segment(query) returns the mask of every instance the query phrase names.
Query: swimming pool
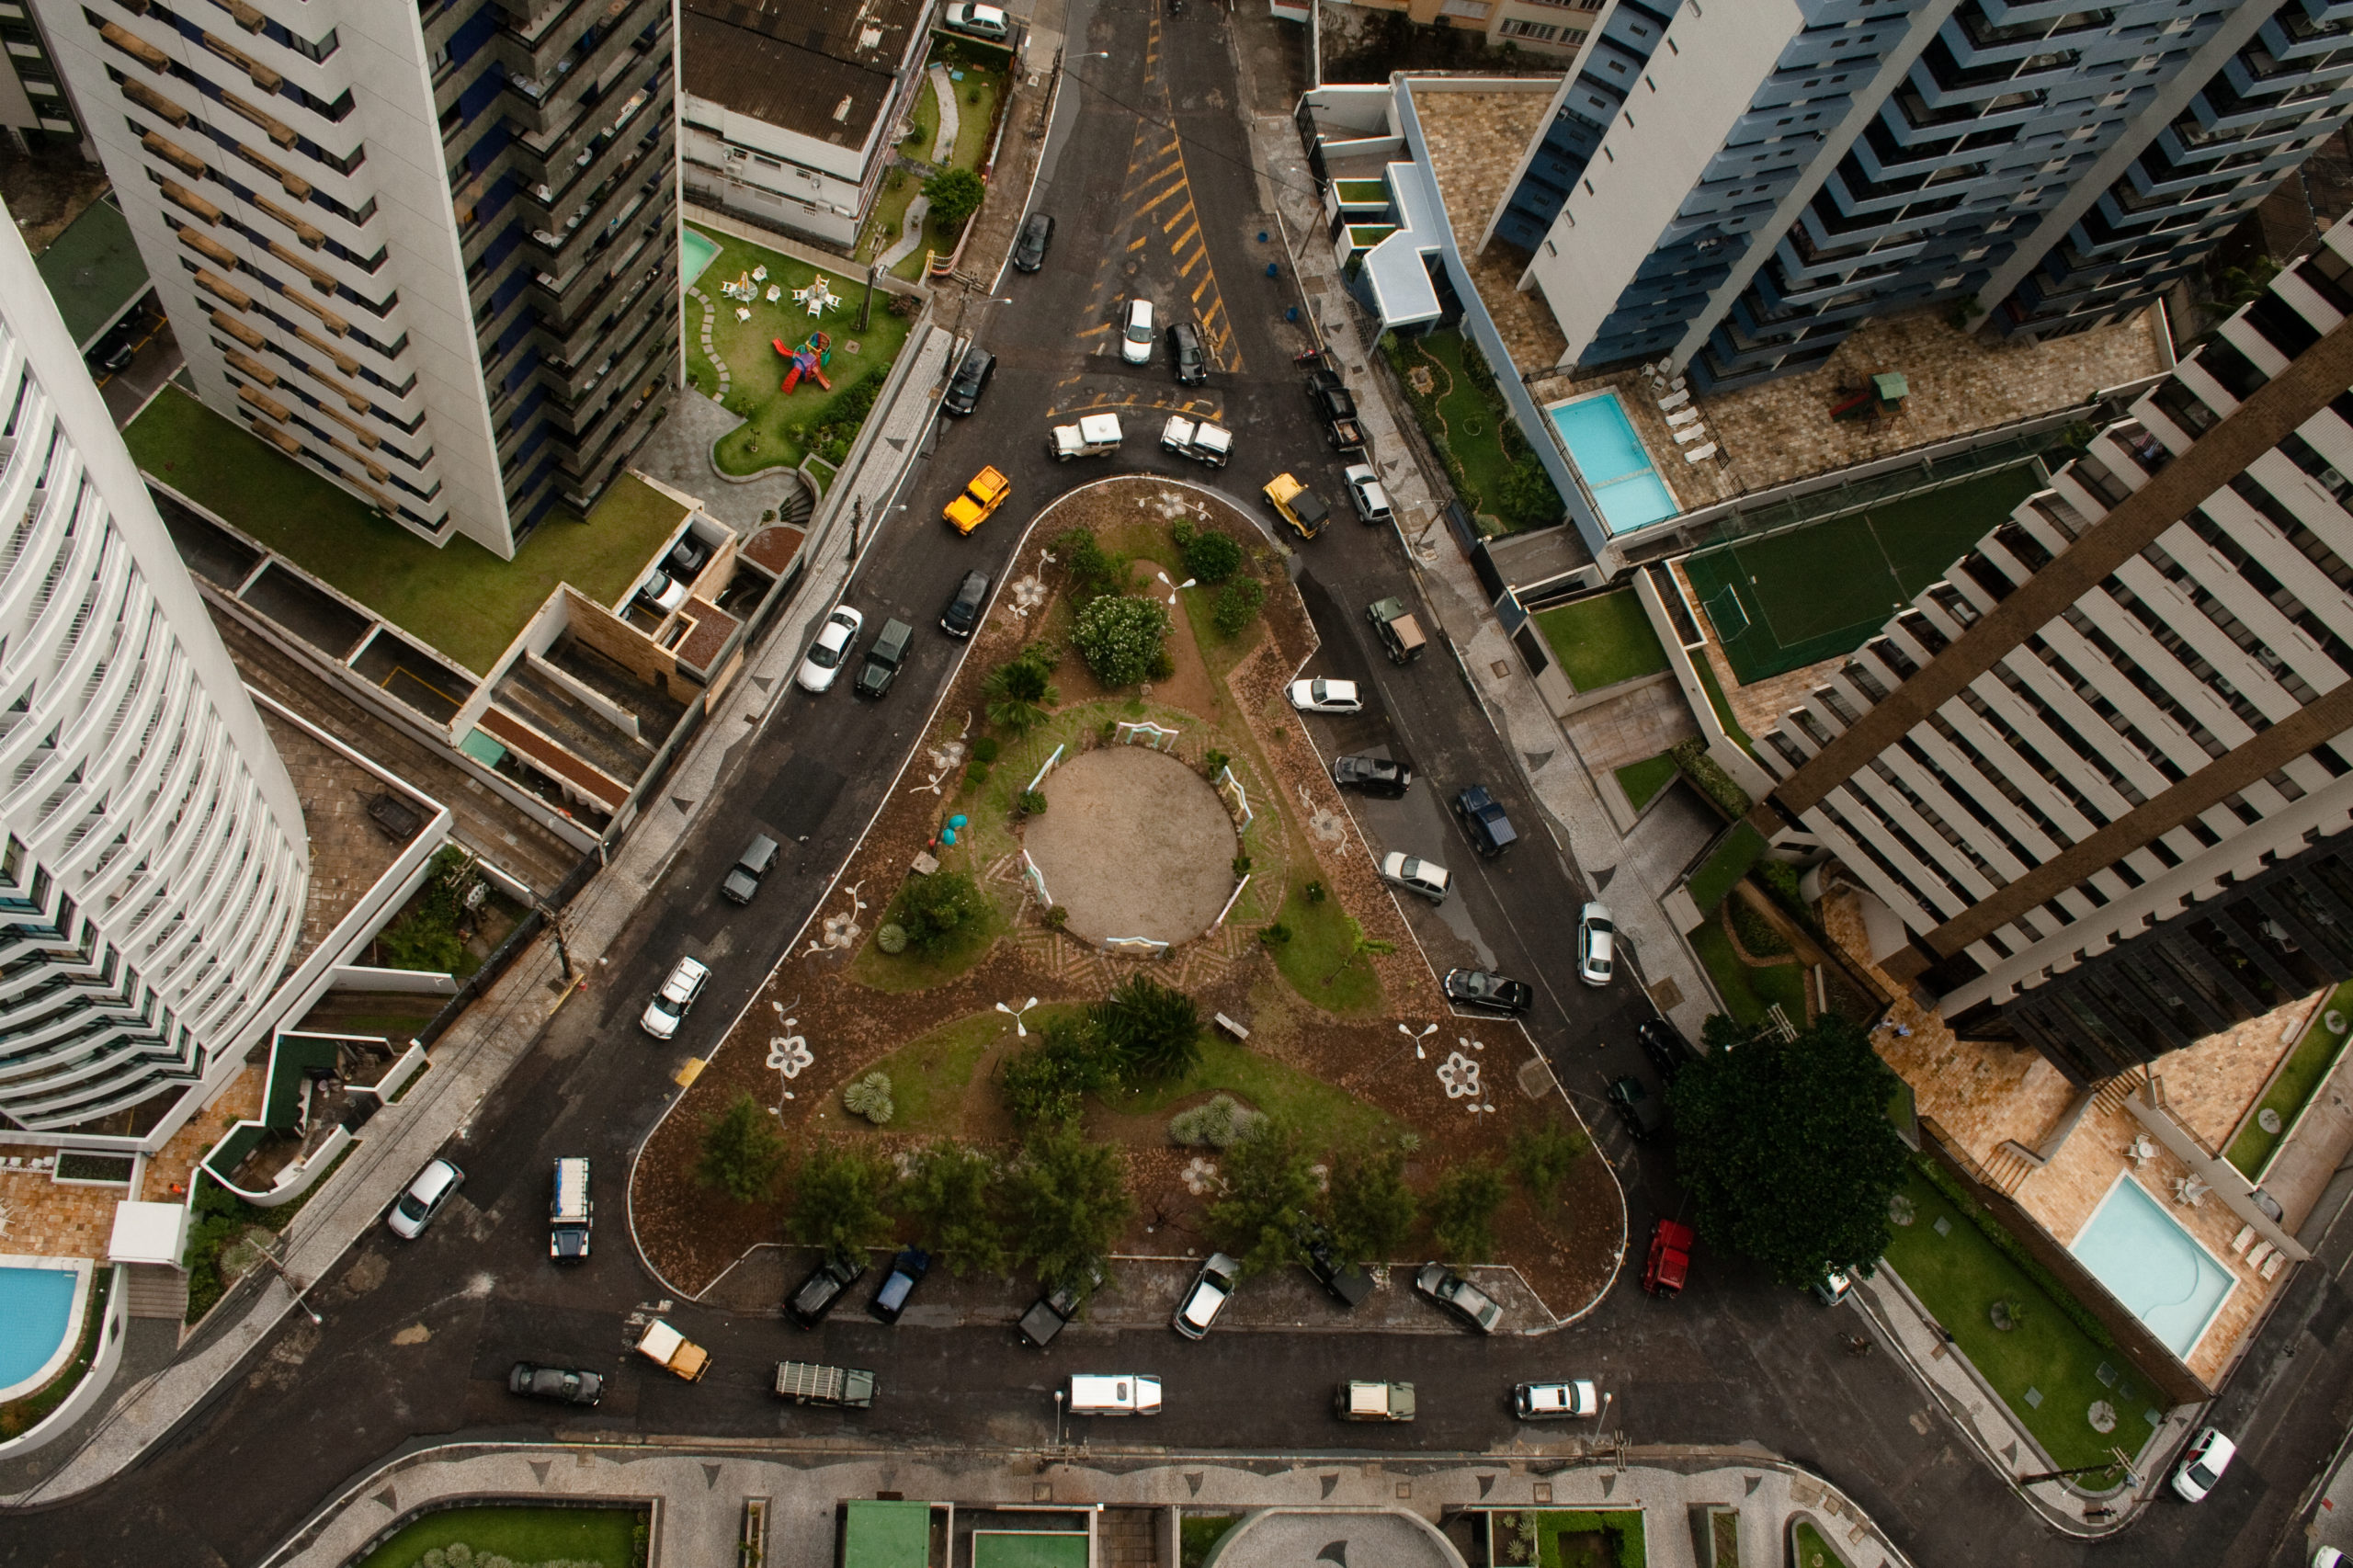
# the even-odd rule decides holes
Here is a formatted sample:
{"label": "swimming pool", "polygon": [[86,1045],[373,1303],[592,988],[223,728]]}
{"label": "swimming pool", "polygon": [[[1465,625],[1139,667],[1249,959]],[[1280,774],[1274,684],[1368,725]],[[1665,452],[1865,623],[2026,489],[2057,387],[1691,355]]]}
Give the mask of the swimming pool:
{"label": "swimming pool", "polygon": [[718,244],[688,226],[681,225],[681,267],[682,289],[691,286],[720,251]]}
{"label": "swimming pool", "polygon": [[89,1267],[86,1261],[17,1257],[0,1267],[0,1402],[37,1390],[66,1364],[74,1351],[79,1305],[85,1298]]}
{"label": "swimming pool", "polygon": [[2233,1274],[2177,1222],[2150,1193],[2126,1173],[2121,1173],[2069,1247],[2074,1256],[2158,1337],[2186,1360],[2235,1282]]}
{"label": "swimming pool", "polygon": [[1548,412],[1587,489],[1591,492],[1610,534],[1624,533],[1674,516],[1680,509],[1654,466],[1615,392],[1605,391],[1549,406]]}

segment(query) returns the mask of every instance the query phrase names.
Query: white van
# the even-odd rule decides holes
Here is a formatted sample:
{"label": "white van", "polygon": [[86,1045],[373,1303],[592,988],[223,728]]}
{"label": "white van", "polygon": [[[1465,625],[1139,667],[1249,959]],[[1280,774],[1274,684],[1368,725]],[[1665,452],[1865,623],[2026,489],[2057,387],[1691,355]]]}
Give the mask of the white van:
{"label": "white van", "polygon": [[1161,1409],[1161,1383],[1157,1377],[1131,1375],[1073,1375],[1070,1380],[1069,1408],[1073,1415],[1157,1415]]}

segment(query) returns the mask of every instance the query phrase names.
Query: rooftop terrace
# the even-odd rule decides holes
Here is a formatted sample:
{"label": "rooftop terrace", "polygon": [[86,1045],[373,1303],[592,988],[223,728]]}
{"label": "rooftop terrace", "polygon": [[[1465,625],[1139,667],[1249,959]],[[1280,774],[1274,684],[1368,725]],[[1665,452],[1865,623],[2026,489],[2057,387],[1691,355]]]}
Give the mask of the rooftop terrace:
{"label": "rooftop terrace", "polygon": [[1566,343],[1541,293],[1516,287],[1528,259],[1525,254],[1498,242],[1479,255],[1479,241],[1514,169],[1516,158],[1499,155],[1498,148],[1522,149],[1542,123],[1551,97],[1540,92],[1416,91],[1413,102],[1458,249],[1467,263],[1478,292],[1516,364],[1525,371],[1555,366],[1566,351]]}
{"label": "rooftop terrace", "polygon": [[149,276],[120,208],[110,196],[92,203],[39,256],[36,265],[77,346],[85,351],[149,289]]}

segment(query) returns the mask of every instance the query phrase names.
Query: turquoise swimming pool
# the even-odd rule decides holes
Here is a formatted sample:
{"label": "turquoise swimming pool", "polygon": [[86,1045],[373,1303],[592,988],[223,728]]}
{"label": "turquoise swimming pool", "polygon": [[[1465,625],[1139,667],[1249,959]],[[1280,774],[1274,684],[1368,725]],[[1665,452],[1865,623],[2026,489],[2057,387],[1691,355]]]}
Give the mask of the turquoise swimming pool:
{"label": "turquoise swimming pool", "polygon": [[1677,515],[1679,507],[1655,470],[1615,392],[1605,391],[1549,406],[1549,415],[1612,535],[1628,532]]}
{"label": "turquoise swimming pool", "polygon": [[2165,1211],[2161,1202],[2127,1174],[2120,1175],[2068,1249],[2117,1299],[2178,1355],[2187,1358],[2234,1284],[2234,1275]]}
{"label": "turquoise swimming pool", "polygon": [[72,1267],[0,1267],[0,1400],[34,1390],[62,1366],[69,1354],[75,1322],[74,1310],[82,1276]]}
{"label": "turquoise swimming pool", "polygon": [[720,244],[690,227],[681,225],[681,267],[682,288],[690,287],[719,252]]}

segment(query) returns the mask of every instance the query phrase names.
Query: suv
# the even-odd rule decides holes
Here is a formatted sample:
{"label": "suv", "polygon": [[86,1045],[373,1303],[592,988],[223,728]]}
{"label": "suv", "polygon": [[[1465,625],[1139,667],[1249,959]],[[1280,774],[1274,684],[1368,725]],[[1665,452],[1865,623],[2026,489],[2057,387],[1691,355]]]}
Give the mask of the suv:
{"label": "suv", "polygon": [[1682,1032],[1672,1023],[1662,1017],[1646,1019],[1637,1026],[1638,1041],[1641,1049],[1664,1083],[1671,1085],[1679,1072],[1699,1057]]}
{"label": "suv", "polygon": [[973,412],[994,372],[996,358],[986,350],[973,347],[968,349],[942,398],[941,406],[946,413],[958,415],[968,415]]}
{"label": "suv", "polygon": [[1031,212],[1025,221],[1012,256],[1012,264],[1016,270],[1026,273],[1038,273],[1044,262],[1055,230],[1055,219],[1043,212]]}
{"label": "suv", "polygon": [[961,535],[969,536],[1002,506],[1010,494],[1010,480],[993,466],[984,466],[943,510],[943,518]]}
{"label": "suv", "polygon": [[941,617],[939,625],[946,633],[960,640],[968,640],[977,629],[990,592],[991,579],[987,574],[973,569],[965,574]]}
{"label": "suv", "polygon": [[1204,1337],[1237,1286],[1241,1267],[1236,1260],[1222,1252],[1213,1254],[1202,1266],[1179,1303],[1171,1325],[1183,1336],[1196,1341]]}
{"label": "suv", "polygon": [[1336,1394],[1335,1414],[1340,1420],[1355,1422],[1411,1422],[1415,1416],[1415,1385],[1409,1382],[1389,1382],[1353,1381],[1340,1384]]}
{"label": "suv", "polygon": [[814,1329],[867,1271],[864,1264],[853,1256],[828,1254],[813,1268],[784,1303],[783,1313],[802,1330]]}
{"label": "suv", "polygon": [[1322,531],[1329,520],[1328,508],[1306,486],[1288,472],[1278,475],[1265,485],[1262,494],[1268,504],[1302,539],[1313,539]]}
{"label": "suv", "polygon": [[912,627],[894,619],[886,621],[868,653],[866,660],[854,687],[856,696],[878,699],[887,693],[904,665],[913,635]]}
{"label": "suv", "polygon": [[1353,506],[1363,524],[1373,525],[1393,521],[1393,513],[1383,484],[1380,481],[1376,471],[1369,464],[1356,464],[1346,467],[1342,475]]}
{"label": "suv", "polygon": [[1442,866],[1398,852],[1390,852],[1381,859],[1379,873],[1382,880],[1404,891],[1418,894],[1435,903],[1443,903],[1450,890],[1450,873]]}
{"label": "suv", "polygon": [[1354,1310],[1372,1292],[1372,1280],[1359,1266],[1341,1259],[1330,1231],[1319,1222],[1307,1220],[1295,1234],[1301,1249],[1302,1266],[1331,1297],[1347,1309]]}
{"label": "suv", "polygon": [[1166,331],[1175,379],[1182,385],[1196,386],[1206,382],[1209,368],[1204,346],[1199,327],[1190,322],[1172,324]]}
{"label": "suv", "polygon": [[387,1220],[388,1228],[403,1239],[415,1239],[464,1182],[464,1173],[449,1160],[438,1158],[429,1163],[398,1199]]}
{"label": "suv", "polygon": [[1067,1285],[1044,1294],[1017,1320],[1017,1330],[1023,1341],[1035,1348],[1044,1349],[1080,1312],[1088,1297],[1105,1282],[1099,1267],[1090,1267],[1084,1287]]}
{"label": "suv", "polygon": [[756,894],[761,881],[776,863],[781,849],[777,842],[764,835],[756,835],[726,874],[720,891],[726,899],[740,905],[748,904]]}
{"label": "suv", "polygon": [[1608,1084],[1606,1094],[1608,1103],[1616,1109],[1631,1138],[1638,1142],[1648,1142],[1665,1127],[1665,1116],[1660,1101],[1649,1096],[1639,1078],[1629,1075],[1617,1078]]}
{"label": "suv", "polygon": [[1364,755],[1347,755],[1335,759],[1331,774],[1336,786],[1358,789],[1368,794],[1401,799],[1408,790],[1414,777],[1411,767],[1400,761]]}
{"label": "suv", "polygon": [[1452,806],[1475,850],[1484,858],[1498,858],[1518,837],[1503,808],[1483,785],[1475,784],[1457,793]]}
{"label": "suv", "polygon": [[1391,663],[1403,666],[1420,657],[1427,646],[1427,639],[1416,619],[1406,608],[1401,598],[1389,596],[1367,607],[1367,619],[1373,628]]}
{"label": "suv", "polygon": [[1502,1309],[1484,1291],[1438,1262],[1428,1262],[1418,1270],[1414,1280],[1415,1291],[1482,1334],[1493,1334],[1501,1320]]}
{"label": "suv", "polygon": [[641,1028],[654,1038],[665,1041],[674,1038],[692,1005],[710,976],[709,966],[691,957],[682,957],[668,974],[655,997],[648,1005],[641,1017]]}
{"label": "suv", "polygon": [[931,1262],[930,1254],[920,1248],[911,1247],[900,1251],[895,1256],[891,1269],[867,1305],[867,1312],[876,1320],[895,1326],[915,1288],[927,1274]]}

